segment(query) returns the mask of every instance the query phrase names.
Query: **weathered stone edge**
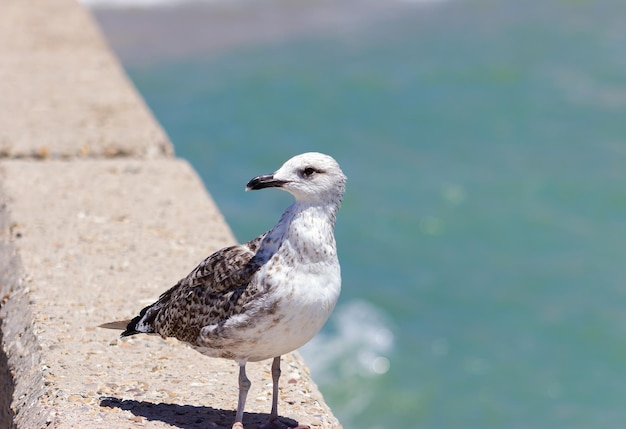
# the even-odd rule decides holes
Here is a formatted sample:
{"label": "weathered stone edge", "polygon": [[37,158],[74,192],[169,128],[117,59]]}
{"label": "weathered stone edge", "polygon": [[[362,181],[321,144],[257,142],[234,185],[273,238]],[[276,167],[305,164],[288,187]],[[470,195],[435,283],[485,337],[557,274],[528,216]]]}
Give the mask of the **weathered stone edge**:
{"label": "weathered stone edge", "polygon": [[49,421],[49,414],[42,406],[39,399],[44,393],[44,380],[41,368],[41,349],[33,329],[33,316],[28,303],[28,292],[23,284],[24,269],[13,245],[14,234],[7,202],[0,187],[0,374],[2,382],[0,386],[0,427],[7,428],[18,427],[15,421],[17,412],[21,414],[19,427],[28,428],[38,428],[45,427]]}

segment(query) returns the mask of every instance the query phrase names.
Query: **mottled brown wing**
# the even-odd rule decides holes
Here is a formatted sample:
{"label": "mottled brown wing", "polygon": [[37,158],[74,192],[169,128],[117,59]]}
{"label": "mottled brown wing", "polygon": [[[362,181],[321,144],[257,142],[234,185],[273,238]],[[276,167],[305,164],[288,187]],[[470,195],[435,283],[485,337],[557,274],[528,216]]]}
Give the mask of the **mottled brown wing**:
{"label": "mottled brown wing", "polygon": [[201,286],[212,293],[219,293],[224,292],[230,289],[240,287],[248,282],[251,276],[260,267],[260,261],[253,259],[265,234],[249,242],[225,248],[214,253],[201,262],[187,277],[181,280],[177,286],[182,287],[192,287]]}
{"label": "mottled brown wing", "polygon": [[144,308],[129,324],[122,336],[140,333],[157,333],[164,337],[172,336],[184,341],[193,341],[202,327],[220,322],[241,310],[238,301],[243,297],[248,297],[258,292],[248,287],[251,278],[264,262],[254,257],[265,234],[247,243],[221,249],[203,260],[190,274],[160,296],[159,300],[153,304]]}

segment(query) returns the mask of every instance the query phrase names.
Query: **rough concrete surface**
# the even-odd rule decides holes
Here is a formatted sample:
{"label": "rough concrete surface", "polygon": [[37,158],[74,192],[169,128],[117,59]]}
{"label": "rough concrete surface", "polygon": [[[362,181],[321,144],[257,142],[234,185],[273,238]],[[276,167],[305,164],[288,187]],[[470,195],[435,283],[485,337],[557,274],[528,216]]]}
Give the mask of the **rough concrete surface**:
{"label": "rough concrete surface", "polygon": [[0,187],[0,385],[0,428],[12,428],[13,414],[12,403],[14,398],[18,398],[22,405],[29,410],[28,415],[23,416],[23,424],[19,427],[30,428],[38,428],[43,426],[46,420],[45,411],[37,398],[44,396],[44,381],[40,366],[41,359],[39,345],[32,327],[33,316],[30,310],[25,288],[21,287],[24,274],[17,252],[12,243],[14,238],[19,237],[19,233],[15,231],[9,217],[7,202],[4,193]]}
{"label": "rough concrete surface", "polygon": [[172,153],[172,147],[162,129],[157,125],[105,44],[90,15],[72,0],[3,0],[0,9],[0,156],[54,158],[127,155],[151,157]]}
{"label": "rough concrete surface", "polygon": [[[184,161],[172,158],[172,146],[102,41],[88,14],[73,0],[5,0],[0,8],[0,250],[0,428],[146,428],[150,427],[209,428],[231,427],[237,400],[237,366],[234,362],[207,358],[176,341],[147,336],[118,339],[119,332],[96,328],[101,323],[130,317],[181,278],[209,253],[234,242],[234,237],[194,170]],[[304,363],[297,354],[284,357],[279,413],[318,428],[340,428],[311,379]],[[271,403],[270,361],[248,365],[248,375],[253,382],[243,424],[252,429],[267,418]]]}

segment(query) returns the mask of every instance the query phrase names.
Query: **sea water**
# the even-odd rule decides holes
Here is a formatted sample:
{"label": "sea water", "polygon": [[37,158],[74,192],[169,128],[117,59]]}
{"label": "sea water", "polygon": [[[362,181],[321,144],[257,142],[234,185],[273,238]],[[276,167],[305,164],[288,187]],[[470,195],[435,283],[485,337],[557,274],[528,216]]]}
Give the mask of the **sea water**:
{"label": "sea water", "polygon": [[334,35],[314,35],[241,48],[209,57],[202,56],[145,65],[126,63],[128,73],[173,141],[178,155],[189,160],[200,174],[239,240],[248,240],[271,227],[292,199],[279,191],[242,192],[248,179],[271,172],[295,153],[320,150],[337,158],[349,180],[336,231],[343,278],[342,296],[333,316],[320,335],[302,350],[328,403],[347,429],[373,428],[624,428],[626,418],[626,6],[621,0],[575,1],[458,1],[445,2],[397,19]]}

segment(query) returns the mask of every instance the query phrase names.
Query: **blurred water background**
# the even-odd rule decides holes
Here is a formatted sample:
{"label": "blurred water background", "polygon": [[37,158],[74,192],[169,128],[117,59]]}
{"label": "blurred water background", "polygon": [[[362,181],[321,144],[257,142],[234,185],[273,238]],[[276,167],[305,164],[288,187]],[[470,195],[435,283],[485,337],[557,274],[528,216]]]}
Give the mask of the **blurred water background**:
{"label": "blurred water background", "polygon": [[333,317],[318,337],[302,351],[328,402],[347,429],[395,428],[623,428],[626,423],[626,12],[624,0],[559,0],[341,1],[243,1],[170,4],[116,8],[100,0],[95,13],[137,87],[173,141],[178,155],[189,160],[200,174],[239,240],[247,240],[272,226],[292,199],[280,192],[243,193],[245,182],[255,175],[272,171],[293,154],[314,150],[334,155],[350,179],[336,230],[344,281],[342,295]]}

